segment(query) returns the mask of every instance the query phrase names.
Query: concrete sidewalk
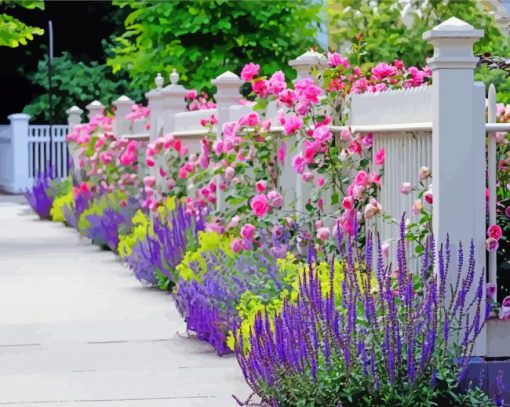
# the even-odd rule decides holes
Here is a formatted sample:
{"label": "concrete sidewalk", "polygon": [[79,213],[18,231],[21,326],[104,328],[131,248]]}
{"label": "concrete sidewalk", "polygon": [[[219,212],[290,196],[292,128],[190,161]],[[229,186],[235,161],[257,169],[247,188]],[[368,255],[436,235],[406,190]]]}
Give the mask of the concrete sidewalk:
{"label": "concrete sidewalk", "polygon": [[58,224],[38,220],[18,197],[0,196],[0,404],[22,407],[35,406],[78,407],[99,406],[182,407],[195,406],[220,407],[236,405],[230,394],[245,398],[250,394],[234,357],[218,357],[209,346],[186,336],[185,327],[169,295],[140,285],[129,270],[121,265],[114,254],[100,251],[85,239],[80,239],[75,231]]}

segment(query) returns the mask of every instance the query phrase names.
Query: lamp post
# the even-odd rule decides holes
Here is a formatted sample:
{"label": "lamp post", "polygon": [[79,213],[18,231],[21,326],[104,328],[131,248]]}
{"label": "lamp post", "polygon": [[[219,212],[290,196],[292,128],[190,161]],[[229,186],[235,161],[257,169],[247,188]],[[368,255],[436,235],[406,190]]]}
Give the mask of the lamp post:
{"label": "lamp post", "polygon": [[48,110],[49,121],[49,168],[52,178],[54,174],[53,163],[53,116],[52,93],[52,73],[53,51],[53,35],[52,22],[51,19],[48,23],[49,45],[48,70],[48,95],[49,111]]}

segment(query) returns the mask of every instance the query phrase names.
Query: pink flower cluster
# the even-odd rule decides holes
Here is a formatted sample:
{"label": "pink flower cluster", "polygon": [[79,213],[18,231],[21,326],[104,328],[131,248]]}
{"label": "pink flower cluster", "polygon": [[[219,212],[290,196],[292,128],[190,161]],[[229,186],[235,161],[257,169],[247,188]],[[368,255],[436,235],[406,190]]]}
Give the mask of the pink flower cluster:
{"label": "pink flower cluster", "polygon": [[[150,108],[146,107],[141,104],[136,104],[132,105],[132,111],[126,115],[126,120],[127,118],[130,122],[132,126],[133,125],[135,121],[146,120],[150,115]],[[149,123],[146,124],[146,129],[148,129]]]}
{"label": "pink flower cluster", "polygon": [[216,108],[216,105],[206,92],[202,92],[200,95],[196,90],[191,90],[186,94],[185,99],[187,106],[187,110],[192,111],[210,109]]}
{"label": "pink flower cluster", "polygon": [[500,226],[495,224],[490,226],[489,227],[487,231],[486,247],[489,252],[497,251],[499,247],[499,240],[501,239],[502,235],[502,230]]}

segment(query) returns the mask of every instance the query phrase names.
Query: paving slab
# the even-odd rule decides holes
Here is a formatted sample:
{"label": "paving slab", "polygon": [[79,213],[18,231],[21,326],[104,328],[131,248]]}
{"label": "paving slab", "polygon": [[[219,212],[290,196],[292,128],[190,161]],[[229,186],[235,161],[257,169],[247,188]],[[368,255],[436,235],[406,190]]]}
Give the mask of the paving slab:
{"label": "paving slab", "polygon": [[218,357],[208,345],[189,337],[169,295],[158,290],[143,287],[112,253],[102,251],[61,224],[38,220],[18,196],[0,196],[0,406],[10,405],[18,407],[100,407],[104,406],[149,407],[223,407],[236,405],[231,394],[245,400],[251,392],[244,382],[234,356]]}

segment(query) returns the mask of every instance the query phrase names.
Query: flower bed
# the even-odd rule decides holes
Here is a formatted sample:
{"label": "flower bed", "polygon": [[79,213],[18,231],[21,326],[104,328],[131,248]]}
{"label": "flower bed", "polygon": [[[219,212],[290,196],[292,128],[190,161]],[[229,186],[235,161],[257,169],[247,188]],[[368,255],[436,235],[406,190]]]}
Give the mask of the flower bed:
{"label": "flower bed", "polygon": [[[117,253],[143,284],[170,291],[191,335],[212,345],[218,354],[235,353],[247,382],[265,406],[322,405],[494,405],[475,384],[468,384],[459,392],[476,339],[490,315],[491,304],[485,307],[485,281],[471,249],[459,254],[456,284],[447,286],[451,252],[448,241],[435,243],[431,231],[433,196],[430,188],[431,172],[426,166],[419,170],[417,186],[404,180],[397,194],[417,194],[410,211],[417,221],[401,220],[396,264],[391,264],[388,246],[371,235],[373,220],[388,221],[378,197],[384,168],[386,150],[372,151],[373,136],[345,130],[335,135],[330,127],[346,122],[349,94],[421,86],[430,83],[430,70],[404,66],[399,60],[360,68],[335,52],[328,55],[328,67],[314,77],[298,79],[291,88],[280,70],[269,77],[259,76],[260,66],[250,62],[240,74],[251,90],[253,110],[233,122],[224,123],[221,138],[216,138],[217,119],[214,115],[201,122],[207,133],[201,140],[199,153],[193,155],[176,135],[166,134],[147,144],[117,137],[111,133],[111,118],[101,115],[67,135],[70,148],[77,157],[79,170],[64,189],[41,176],[30,196],[41,217],[65,222],[96,243]],[[286,200],[280,175],[287,160],[312,191],[301,212]],[[187,94],[188,109],[193,110],[214,105],[206,95]],[[488,248],[492,250],[498,241],[505,242],[499,226],[491,225],[488,231]],[[269,103],[280,109],[274,123],[265,114]],[[131,115],[133,121],[146,117],[147,111],[137,106]],[[409,242],[413,242],[412,258],[420,260],[421,267],[411,270]],[[506,317],[508,298],[503,300],[500,315]],[[495,400],[500,405],[502,385],[497,390]],[[283,132],[276,137],[273,126],[282,126]],[[488,286],[487,296],[492,299],[494,287]],[[217,205],[220,197],[226,205]]]}

